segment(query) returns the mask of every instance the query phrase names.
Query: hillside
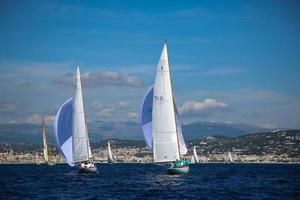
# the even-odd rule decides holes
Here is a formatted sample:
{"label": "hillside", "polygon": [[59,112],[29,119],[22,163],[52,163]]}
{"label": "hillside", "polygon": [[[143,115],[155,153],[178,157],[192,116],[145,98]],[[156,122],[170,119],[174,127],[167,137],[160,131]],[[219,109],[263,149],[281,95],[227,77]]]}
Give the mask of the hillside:
{"label": "hillside", "polygon": [[[246,134],[267,131],[266,129],[246,124],[229,124],[223,123],[201,122],[193,122],[195,123],[185,124],[182,127],[185,139],[188,140],[194,140],[204,138],[208,136],[221,135],[229,137],[241,136]],[[125,140],[143,140],[143,137],[141,133],[141,129],[139,124],[133,121],[121,122],[122,121],[113,122],[95,121],[88,124],[89,135],[91,142],[114,138]],[[37,124],[0,124],[0,139],[1,143],[29,143],[38,144],[42,142],[41,126]],[[49,140],[50,144],[54,142],[53,135],[53,125],[48,125]]]}

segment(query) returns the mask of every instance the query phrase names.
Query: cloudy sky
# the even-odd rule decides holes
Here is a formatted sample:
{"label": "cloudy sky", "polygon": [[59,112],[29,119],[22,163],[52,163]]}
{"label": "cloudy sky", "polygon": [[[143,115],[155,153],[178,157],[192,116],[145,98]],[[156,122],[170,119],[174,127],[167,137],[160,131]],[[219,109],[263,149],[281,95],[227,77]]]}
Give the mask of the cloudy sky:
{"label": "cloudy sky", "polygon": [[89,121],[102,120],[126,121],[131,120],[138,121],[139,107],[145,93],[154,80],[155,70],[164,40],[168,40],[176,102],[185,123],[197,120],[234,123],[242,122],[272,128],[280,127],[300,128],[300,11],[300,1],[275,0],[269,1],[262,0],[256,1],[122,1],[4,1],[0,5],[0,123],[40,122],[42,116],[52,120],[60,105],[73,94],[72,83],[77,63],[81,66],[87,117]]}

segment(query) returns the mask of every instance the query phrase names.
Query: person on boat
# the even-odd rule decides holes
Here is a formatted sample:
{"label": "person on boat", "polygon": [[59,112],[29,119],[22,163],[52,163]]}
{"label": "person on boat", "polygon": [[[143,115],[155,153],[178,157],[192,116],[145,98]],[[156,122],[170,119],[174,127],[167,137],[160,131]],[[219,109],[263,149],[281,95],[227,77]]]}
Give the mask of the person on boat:
{"label": "person on boat", "polygon": [[181,162],[183,162],[183,165],[188,166],[189,165],[189,161],[186,159],[185,159]]}

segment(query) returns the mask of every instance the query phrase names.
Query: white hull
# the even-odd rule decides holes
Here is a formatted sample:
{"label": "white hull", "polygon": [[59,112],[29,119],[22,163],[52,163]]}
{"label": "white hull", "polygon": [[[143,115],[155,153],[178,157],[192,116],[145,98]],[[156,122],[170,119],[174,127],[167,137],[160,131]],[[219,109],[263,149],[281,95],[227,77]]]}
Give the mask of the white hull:
{"label": "white hull", "polygon": [[79,167],[79,173],[97,173],[97,167],[96,166],[93,166],[89,167]]}
{"label": "white hull", "polygon": [[172,175],[173,174],[185,174],[189,173],[189,166],[186,166],[178,168],[171,167],[167,169],[167,173]]}

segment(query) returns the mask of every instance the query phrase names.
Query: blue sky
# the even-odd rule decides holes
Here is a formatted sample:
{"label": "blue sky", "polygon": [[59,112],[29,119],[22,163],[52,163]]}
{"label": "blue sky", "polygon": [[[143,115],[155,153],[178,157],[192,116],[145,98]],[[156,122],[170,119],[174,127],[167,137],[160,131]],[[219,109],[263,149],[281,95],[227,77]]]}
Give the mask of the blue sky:
{"label": "blue sky", "polygon": [[154,80],[155,70],[164,40],[168,41],[176,101],[184,123],[198,120],[234,123],[247,123],[274,128],[280,127],[300,128],[300,21],[300,3],[296,1],[249,1],[27,1],[0,1],[0,123],[39,122],[42,115],[52,120],[58,108],[68,97],[72,96],[73,89],[70,83],[77,64],[81,66],[88,121],[101,120],[138,120],[139,105],[145,93]]}

